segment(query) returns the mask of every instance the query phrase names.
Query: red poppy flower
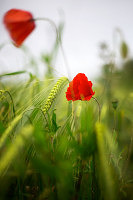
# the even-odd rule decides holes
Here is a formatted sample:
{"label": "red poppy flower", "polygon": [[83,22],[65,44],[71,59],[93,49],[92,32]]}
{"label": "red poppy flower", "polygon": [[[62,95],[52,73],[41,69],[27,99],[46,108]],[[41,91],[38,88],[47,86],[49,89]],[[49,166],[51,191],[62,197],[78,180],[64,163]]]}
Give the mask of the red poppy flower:
{"label": "red poppy flower", "polygon": [[88,81],[88,79],[85,74],[81,73],[78,73],[70,83],[69,82],[69,87],[67,88],[66,97],[68,101],[72,100],[73,101],[80,100],[85,101],[89,101],[91,98],[95,93],[92,89],[92,82],[90,81]]}
{"label": "red poppy flower", "polygon": [[16,9],[12,9],[7,12],[6,13],[3,19],[3,23],[4,23],[12,39],[17,47],[21,46],[21,45],[23,42],[27,37],[34,29],[35,27],[35,23],[33,17],[31,13],[27,11]]}

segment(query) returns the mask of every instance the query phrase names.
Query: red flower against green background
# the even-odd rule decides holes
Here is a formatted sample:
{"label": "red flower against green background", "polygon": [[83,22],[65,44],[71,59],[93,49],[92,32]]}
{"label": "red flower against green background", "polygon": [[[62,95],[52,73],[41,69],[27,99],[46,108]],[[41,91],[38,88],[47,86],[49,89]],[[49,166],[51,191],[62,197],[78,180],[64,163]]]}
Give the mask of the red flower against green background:
{"label": "red flower against green background", "polygon": [[33,19],[33,17],[31,13],[27,11],[16,9],[12,9],[7,12],[6,13],[4,17],[3,21],[12,39],[16,46],[19,47],[27,37],[34,29],[35,27],[35,23]]}
{"label": "red flower against green background", "polygon": [[67,88],[66,97],[68,101],[72,100],[73,101],[80,100],[85,101],[89,101],[95,93],[92,89],[92,82],[90,81],[88,81],[88,79],[84,73],[78,73],[74,78],[69,84],[69,87]]}

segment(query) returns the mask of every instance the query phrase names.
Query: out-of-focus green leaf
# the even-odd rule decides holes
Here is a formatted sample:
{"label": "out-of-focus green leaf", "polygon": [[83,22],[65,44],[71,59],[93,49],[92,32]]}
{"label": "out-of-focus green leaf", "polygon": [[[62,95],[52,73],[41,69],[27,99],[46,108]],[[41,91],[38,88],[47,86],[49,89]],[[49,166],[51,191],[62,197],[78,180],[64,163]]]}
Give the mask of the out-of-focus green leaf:
{"label": "out-of-focus green leaf", "polygon": [[[3,74],[0,75],[0,78],[6,76],[10,76],[22,74],[27,73],[28,73],[30,72],[24,71],[17,71],[15,72]],[[32,73],[30,73],[30,74],[31,74]]]}

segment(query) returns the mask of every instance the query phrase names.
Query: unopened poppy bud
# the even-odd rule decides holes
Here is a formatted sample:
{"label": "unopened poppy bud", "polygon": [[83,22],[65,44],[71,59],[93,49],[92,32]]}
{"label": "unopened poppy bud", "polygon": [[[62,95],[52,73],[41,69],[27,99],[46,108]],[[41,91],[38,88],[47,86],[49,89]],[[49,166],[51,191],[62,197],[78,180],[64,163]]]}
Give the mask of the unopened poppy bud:
{"label": "unopened poppy bud", "polygon": [[125,41],[122,41],[120,47],[120,52],[121,56],[123,59],[127,58],[128,54],[128,47]]}
{"label": "unopened poppy bud", "polygon": [[112,105],[115,111],[117,109],[118,105],[118,101],[116,100],[114,101],[112,101]]}

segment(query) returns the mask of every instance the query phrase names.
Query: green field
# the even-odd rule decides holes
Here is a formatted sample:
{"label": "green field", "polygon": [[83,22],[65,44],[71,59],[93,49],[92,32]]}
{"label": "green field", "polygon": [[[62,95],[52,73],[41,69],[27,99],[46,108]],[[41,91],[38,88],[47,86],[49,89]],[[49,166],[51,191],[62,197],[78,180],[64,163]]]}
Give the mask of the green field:
{"label": "green field", "polygon": [[[68,78],[59,77],[58,73],[52,67],[58,52],[60,42],[56,41],[50,54],[41,54],[41,61],[47,69],[43,79],[37,74],[38,68],[36,60],[31,56],[29,50],[25,47],[21,48],[30,58],[29,68],[32,68],[33,73],[29,73],[28,70],[14,72],[0,75],[0,200],[4,200],[8,199],[15,200],[30,200],[34,199],[41,200],[53,200],[57,199],[62,200],[113,200],[124,199],[129,200],[133,199],[133,59],[129,54],[129,49],[125,41],[121,41],[120,45],[117,50],[119,53],[119,67],[116,61],[116,56],[112,49],[110,52],[106,44],[102,44],[100,48],[100,53],[103,63],[101,67],[101,74],[92,81],[96,100],[92,98],[88,101],[67,101],[65,93],[69,84]],[[63,29],[60,25],[59,32]],[[1,50],[5,46],[1,46]]]}

